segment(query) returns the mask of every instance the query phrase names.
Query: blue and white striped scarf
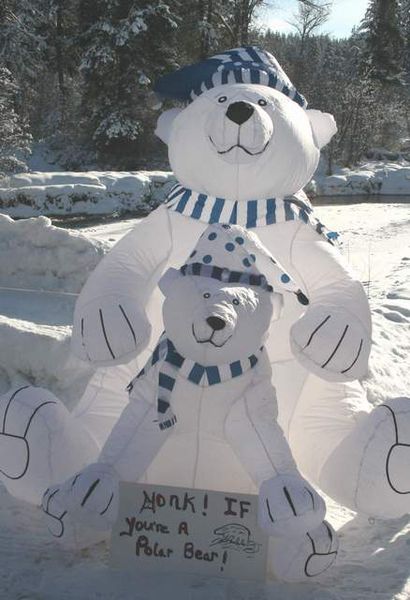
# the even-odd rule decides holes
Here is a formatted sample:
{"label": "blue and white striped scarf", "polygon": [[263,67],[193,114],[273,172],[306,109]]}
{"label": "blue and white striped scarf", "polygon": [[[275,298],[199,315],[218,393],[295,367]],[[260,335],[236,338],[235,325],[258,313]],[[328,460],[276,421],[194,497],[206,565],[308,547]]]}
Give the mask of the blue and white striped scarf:
{"label": "blue and white striped scarf", "polygon": [[272,198],[244,201],[235,201],[214,197],[188,189],[177,183],[169,192],[166,202],[166,207],[171,210],[208,224],[219,223],[224,223],[240,225],[249,229],[295,220],[300,220],[311,226],[318,234],[324,236],[327,241],[333,244],[337,234],[327,229],[313,214],[313,209],[306,195],[301,191],[294,195],[283,198]]}
{"label": "blue and white striped scarf", "polygon": [[[171,408],[171,397],[178,373],[187,380],[201,387],[212,386],[240,376],[257,365],[259,359],[257,355],[253,354],[245,359],[222,365],[212,366],[204,366],[179,354],[171,340],[167,339],[165,331],[161,337],[150,358],[144,367],[130,383],[127,387],[127,391],[131,393],[136,381],[147,373],[158,362],[162,362],[158,375],[158,393],[157,404],[159,428],[163,430],[173,426],[178,421]],[[263,350],[261,346],[259,353]]]}

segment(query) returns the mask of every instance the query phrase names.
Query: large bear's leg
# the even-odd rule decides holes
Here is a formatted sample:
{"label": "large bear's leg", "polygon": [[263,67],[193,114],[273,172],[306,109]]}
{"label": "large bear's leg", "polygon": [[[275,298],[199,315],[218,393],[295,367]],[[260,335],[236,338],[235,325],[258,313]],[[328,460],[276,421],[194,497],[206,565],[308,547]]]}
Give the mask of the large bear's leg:
{"label": "large bear's leg", "polygon": [[[409,475],[410,451],[410,399],[391,400],[375,408],[368,402],[365,392],[358,383],[337,383],[327,382],[309,373],[304,379],[297,402],[288,416],[285,428],[294,457],[301,471],[312,483],[316,483],[323,491],[342,504],[362,513],[383,518],[394,518],[410,512],[410,479]],[[279,411],[285,398],[279,395]]]}
{"label": "large bear's leg", "polygon": [[0,478],[10,493],[16,497],[39,505],[45,489],[55,482],[63,480],[95,459],[98,453],[98,447],[85,430],[72,417],[60,400],[47,390],[26,386],[8,392],[0,398]]}
{"label": "large bear's leg", "polygon": [[318,483],[323,490],[328,490],[331,495],[342,503],[362,513],[381,518],[394,518],[410,513],[410,398],[396,398],[387,401],[373,409],[371,413],[362,418],[352,431],[335,449],[324,464],[320,474]]}

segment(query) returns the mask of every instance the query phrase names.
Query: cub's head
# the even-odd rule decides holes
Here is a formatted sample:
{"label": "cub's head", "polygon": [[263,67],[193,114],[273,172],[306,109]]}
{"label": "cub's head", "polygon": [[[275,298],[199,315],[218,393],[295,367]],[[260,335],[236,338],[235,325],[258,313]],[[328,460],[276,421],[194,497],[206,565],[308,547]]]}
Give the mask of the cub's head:
{"label": "cub's head", "polygon": [[182,355],[205,366],[228,363],[251,356],[258,351],[266,339],[271,321],[280,317],[282,305],[282,293],[294,293],[303,304],[307,302],[306,298],[263,246],[256,235],[239,226],[224,224],[213,224],[205,230],[187,261],[179,270],[170,268],[158,283],[165,297],[163,308],[163,318],[167,336]]}
{"label": "cub's head", "polygon": [[165,297],[163,308],[163,317],[166,333],[182,355],[203,365],[219,365],[247,357],[255,353],[264,343],[274,310],[279,312],[281,296],[253,286],[221,282],[209,277],[190,275],[183,276],[179,271],[169,272],[160,285]]}
{"label": "cub's head", "polygon": [[274,57],[268,52],[255,47],[232,49],[193,65],[189,65],[156,81],[155,90],[160,96],[190,103],[183,109],[172,109],[163,113],[158,120],[156,133],[168,146],[170,163],[179,182],[186,187],[205,194],[235,200],[247,200],[290,195],[301,189],[311,178],[317,166],[321,148],[328,143],[337,130],[332,115],[315,110],[306,110],[306,100],[301,96]]}

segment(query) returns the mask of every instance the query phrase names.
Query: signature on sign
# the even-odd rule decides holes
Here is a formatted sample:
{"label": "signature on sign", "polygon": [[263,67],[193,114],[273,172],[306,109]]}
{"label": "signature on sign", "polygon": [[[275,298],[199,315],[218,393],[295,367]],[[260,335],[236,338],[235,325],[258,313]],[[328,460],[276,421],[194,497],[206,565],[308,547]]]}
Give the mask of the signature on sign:
{"label": "signature on sign", "polygon": [[213,532],[216,536],[212,541],[210,545],[213,546],[219,545],[222,549],[230,549],[243,552],[247,554],[254,554],[259,552],[261,545],[252,540],[251,535],[251,531],[246,527],[244,525],[232,523],[216,528]]}

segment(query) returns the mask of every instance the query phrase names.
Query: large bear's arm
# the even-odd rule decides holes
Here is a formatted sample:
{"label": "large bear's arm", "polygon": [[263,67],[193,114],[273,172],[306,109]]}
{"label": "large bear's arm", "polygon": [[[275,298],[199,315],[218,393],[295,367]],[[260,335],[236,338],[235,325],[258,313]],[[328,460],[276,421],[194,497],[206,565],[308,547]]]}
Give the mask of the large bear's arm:
{"label": "large bear's arm", "polygon": [[98,365],[122,363],[127,361],[142,351],[149,340],[151,329],[145,313],[145,306],[165,267],[172,248],[172,242],[169,212],[164,207],[160,207],[141,222],[117,244],[99,264],[87,281],[76,303],[72,339],[72,351],[80,358]]}
{"label": "large bear's arm", "polygon": [[290,257],[291,268],[298,276],[307,292],[310,302],[308,310],[291,328],[291,346],[296,357],[306,368],[324,379],[335,381],[353,380],[364,376],[367,372],[371,341],[371,320],[369,304],[361,282],[357,280],[339,251],[316,233],[311,227],[301,224],[293,240]]}

